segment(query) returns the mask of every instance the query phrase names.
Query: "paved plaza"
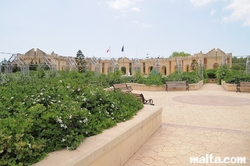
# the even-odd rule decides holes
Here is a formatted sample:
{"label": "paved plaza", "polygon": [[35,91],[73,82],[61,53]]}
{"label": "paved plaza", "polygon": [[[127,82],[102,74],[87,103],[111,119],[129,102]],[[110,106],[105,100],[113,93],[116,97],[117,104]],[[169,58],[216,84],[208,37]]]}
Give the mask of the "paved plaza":
{"label": "paved plaza", "polygon": [[[203,85],[202,88],[197,91],[153,91],[142,91],[134,90],[133,93],[143,93],[146,99],[151,98],[154,100],[155,106],[163,107],[162,121],[162,125],[147,141],[130,159],[124,166],[197,166],[201,165],[206,166],[212,165],[225,166],[250,166],[250,93],[243,92],[239,93],[224,90],[222,86],[213,83]],[[224,159],[226,157],[231,159],[235,157],[246,157],[246,164],[233,163],[223,164],[212,164],[212,162],[216,162],[210,158],[208,162],[201,164],[190,164],[190,157],[201,157],[198,159],[203,159],[207,156]]]}

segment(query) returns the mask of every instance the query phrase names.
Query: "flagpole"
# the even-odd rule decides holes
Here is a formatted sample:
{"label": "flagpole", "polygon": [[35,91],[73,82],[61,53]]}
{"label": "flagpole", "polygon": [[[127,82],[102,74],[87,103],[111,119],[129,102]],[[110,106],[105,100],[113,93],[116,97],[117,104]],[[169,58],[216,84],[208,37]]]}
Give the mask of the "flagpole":
{"label": "flagpole", "polygon": [[110,47],[110,59],[111,57],[111,45]]}

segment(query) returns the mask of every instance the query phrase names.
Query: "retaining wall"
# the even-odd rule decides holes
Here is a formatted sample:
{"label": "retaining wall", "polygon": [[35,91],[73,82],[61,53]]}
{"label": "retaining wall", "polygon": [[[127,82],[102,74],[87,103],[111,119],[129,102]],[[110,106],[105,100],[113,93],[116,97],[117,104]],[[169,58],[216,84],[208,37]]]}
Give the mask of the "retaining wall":
{"label": "retaining wall", "polygon": [[120,123],[116,126],[110,129],[105,130],[104,132],[98,135],[87,138],[77,149],[72,151],[68,150],[55,151],[49,154],[50,155],[40,162],[33,165],[36,166],[76,166],[101,166],[99,165],[108,166],[121,166],[125,164],[127,160],[131,157],[162,124],[162,107],[160,107],[145,105],[143,109],[138,112],[132,119],[125,122]]}

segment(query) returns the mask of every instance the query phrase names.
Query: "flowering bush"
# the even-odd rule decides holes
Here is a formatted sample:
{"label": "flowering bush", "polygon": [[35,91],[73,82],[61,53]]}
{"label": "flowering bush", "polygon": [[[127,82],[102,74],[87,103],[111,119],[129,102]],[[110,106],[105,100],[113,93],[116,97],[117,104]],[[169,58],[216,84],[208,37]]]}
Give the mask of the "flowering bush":
{"label": "flowering bush", "polygon": [[120,92],[108,92],[103,90],[103,87],[97,86],[86,80],[86,75],[73,72],[60,72],[55,75],[43,75],[35,73],[28,79],[24,79],[15,75],[10,78],[5,77],[0,87],[0,159],[0,165],[30,165],[44,158],[49,152],[63,148],[72,149],[76,149],[79,144],[87,137],[100,133],[105,129],[115,126],[118,122],[125,121],[133,117],[143,106],[141,102],[136,99],[133,95]]}

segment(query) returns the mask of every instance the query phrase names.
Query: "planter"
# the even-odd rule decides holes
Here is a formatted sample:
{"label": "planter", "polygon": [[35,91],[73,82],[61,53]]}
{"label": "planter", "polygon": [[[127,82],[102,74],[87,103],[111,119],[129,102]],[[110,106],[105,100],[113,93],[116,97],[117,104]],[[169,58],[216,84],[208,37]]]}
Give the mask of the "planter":
{"label": "planter", "polygon": [[189,89],[192,90],[199,90],[203,85],[203,81],[202,79],[199,83],[193,84],[189,84]]}
{"label": "planter", "polygon": [[[135,90],[150,91],[165,91],[166,87],[165,85],[159,86],[154,85],[148,86],[144,84],[132,83],[126,83],[131,86],[132,86],[132,89]],[[202,79],[199,83],[193,84],[189,84],[189,90],[198,90],[202,87],[203,83],[203,80]],[[182,90],[180,87],[179,89],[176,90]],[[186,89],[182,89],[184,90]]]}
{"label": "planter", "polygon": [[215,78],[209,78],[208,81],[208,83],[217,83],[217,79]]}
{"label": "planter", "polygon": [[66,150],[57,151],[50,153],[48,157],[41,161],[33,165],[34,166],[74,166],[101,166],[99,165],[108,166],[121,166],[125,164],[129,158],[133,156],[134,154],[148,139],[162,124],[162,107],[150,106],[143,106],[145,107],[136,114],[132,119],[122,123],[118,123],[117,126],[104,131],[103,133],[87,138],[77,149],[72,151]]}
{"label": "planter", "polygon": [[221,79],[221,84],[224,88],[225,90],[230,91],[236,91],[236,84],[229,84],[222,80]]}

